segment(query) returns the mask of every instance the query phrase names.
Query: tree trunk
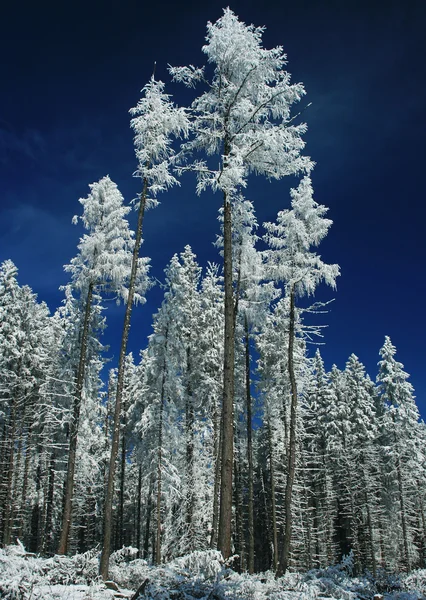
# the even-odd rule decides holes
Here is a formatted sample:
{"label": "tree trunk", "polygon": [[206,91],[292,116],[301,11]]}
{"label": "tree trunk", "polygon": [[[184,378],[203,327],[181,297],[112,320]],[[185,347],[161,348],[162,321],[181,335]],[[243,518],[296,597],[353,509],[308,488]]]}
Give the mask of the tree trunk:
{"label": "tree trunk", "polygon": [[53,519],[54,490],[55,476],[55,453],[52,452],[49,465],[48,487],[48,491],[46,507],[46,515],[43,540],[43,552],[46,553],[52,551],[52,543],[53,533],[52,529]]}
{"label": "tree trunk", "polygon": [[[224,358],[224,380],[222,422],[222,453],[221,476],[220,503],[218,547],[226,561],[231,555],[232,503],[233,452],[234,394],[234,348],[235,338],[233,290],[232,285],[232,225],[231,200],[225,192],[224,197],[224,274],[225,296],[225,329]],[[225,157],[228,152],[225,146]]]}
{"label": "tree trunk", "polygon": [[254,519],[253,496],[253,457],[252,434],[252,408],[250,366],[250,345],[247,315],[245,315],[245,365],[246,387],[247,428],[247,450],[248,472],[248,571],[251,575],[254,571]]}
{"label": "tree trunk", "polygon": [[192,388],[191,383],[191,372],[192,368],[191,361],[191,351],[188,345],[186,353],[187,362],[186,403],[186,459],[187,481],[187,499],[186,524],[188,532],[189,545],[187,550],[191,552],[195,549],[194,542],[194,523],[193,523],[195,499],[194,494],[194,423],[195,419]]}
{"label": "tree trunk", "polygon": [[273,557],[273,568],[276,572],[278,565],[278,536],[276,514],[276,500],[275,477],[275,472],[273,460],[273,456],[272,435],[270,421],[268,416],[267,426],[268,428],[269,466],[271,482],[271,509],[272,531]]}
{"label": "tree trunk", "polygon": [[318,504],[316,501],[314,508],[316,517],[314,519],[313,527],[314,531],[312,531],[310,511],[310,500],[306,485],[306,481],[303,482],[303,490],[306,509],[304,512],[303,509],[301,519],[303,524],[303,518],[305,515],[306,525],[305,529],[306,533],[305,538],[305,551],[306,565],[308,570],[311,570],[313,565],[313,550],[312,548],[315,544],[315,550],[318,567],[320,563],[319,540],[318,526],[316,530],[315,529],[315,519],[317,519],[318,509]]}
{"label": "tree trunk", "polygon": [[[350,462],[347,458],[348,453],[351,449],[347,447],[345,434],[343,432],[343,459],[346,464],[346,471],[349,482],[349,496],[350,518],[350,536],[351,544],[354,554],[354,564],[355,574],[359,574],[361,567],[361,553],[360,546],[358,522],[356,514],[355,496],[354,496],[356,487],[352,475],[352,470]],[[342,476],[342,481],[345,481],[346,477]]]}
{"label": "tree trunk", "polygon": [[121,442],[121,453],[120,476],[120,483],[119,500],[117,520],[117,549],[121,548],[124,544],[124,496],[125,486],[126,464],[126,407],[124,402],[123,404],[122,427],[123,432]]}
{"label": "tree trunk", "polygon": [[326,454],[324,450],[323,455],[324,489],[325,493],[325,504],[327,513],[326,518],[326,547],[327,565],[331,565],[334,560],[333,544],[334,526],[333,527],[334,520],[333,516],[334,512],[334,506],[332,496],[332,483],[329,483],[329,478],[327,474],[327,465]]}
{"label": "tree trunk", "polygon": [[39,461],[36,472],[36,494],[35,503],[32,508],[31,519],[30,543],[29,548],[30,552],[36,553],[39,549],[40,535],[40,500],[41,478],[41,460],[39,457]]}
{"label": "tree trunk", "polygon": [[33,420],[32,420],[28,427],[27,442],[25,454],[24,471],[23,482],[21,494],[21,513],[19,526],[18,531],[18,536],[21,540],[28,516],[27,504],[28,506],[27,497],[28,482],[29,474],[29,470],[31,455],[31,451],[33,431]]}
{"label": "tree trunk", "polygon": [[163,425],[164,397],[165,379],[166,373],[164,361],[162,383],[161,390],[160,407],[158,435],[158,452],[157,475],[157,487],[156,510],[157,530],[156,535],[155,558],[155,562],[157,565],[161,564],[162,557],[161,554],[162,530],[161,511],[162,478],[162,459]]}
{"label": "tree trunk", "polygon": [[118,453],[119,445],[120,428],[121,406],[124,383],[125,362],[132,310],[134,297],[139,255],[142,239],[142,233],[143,219],[146,205],[147,181],[145,177],[139,207],[135,243],[133,252],[131,272],[120,351],[118,370],[116,401],[114,415],[113,434],[108,475],[107,489],[105,499],[103,534],[103,543],[100,564],[100,574],[105,581],[108,577],[110,551],[111,545],[112,515],[112,507],[114,492],[116,457]]}
{"label": "tree trunk", "polygon": [[[424,508],[422,496],[421,491],[419,494],[419,510],[420,518],[419,527],[420,537],[421,541],[419,551],[421,561],[420,565],[424,565],[426,556],[426,526]],[[421,485],[420,481],[418,481],[417,484],[419,491]]]}
{"label": "tree trunk", "polygon": [[212,526],[210,542],[210,548],[213,549],[217,547],[218,526],[219,510],[219,495],[220,485],[221,463],[221,450],[223,433],[222,435],[222,421],[219,417],[219,412],[217,404],[215,399],[213,420],[214,434],[213,451],[215,463],[213,499],[213,503]]}
{"label": "tree trunk", "polygon": [[[406,571],[409,572],[411,567],[410,562],[409,550],[408,541],[408,532],[404,497],[403,482],[402,478],[401,463],[400,459],[398,446],[396,446],[397,452],[397,474],[398,482],[399,498],[401,517],[401,522],[403,535],[403,539],[405,564]],[[396,444],[396,438],[395,441]]]}
{"label": "tree trunk", "polygon": [[292,524],[292,497],[295,473],[296,459],[296,426],[297,404],[297,389],[294,364],[295,319],[295,290],[293,285],[290,290],[289,340],[288,345],[288,369],[290,381],[291,391],[290,427],[288,465],[288,469],[285,493],[285,527],[281,559],[276,573],[278,577],[285,574],[289,564]]}
{"label": "tree trunk", "polygon": [[[3,544],[6,545],[10,544],[11,538],[12,490],[14,463],[14,457],[16,437],[16,431],[18,407],[17,389],[13,394],[9,423],[9,433],[6,443],[8,447],[8,454],[7,461],[5,495],[3,513]],[[21,359],[19,359],[18,372],[19,374],[21,370]]]}
{"label": "tree trunk", "polygon": [[239,467],[238,461],[239,457],[239,451],[238,444],[236,444],[237,448],[236,452],[234,454],[234,468],[235,480],[234,484],[235,510],[235,552],[239,557],[238,563],[234,565],[235,570],[241,573],[245,570],[245,549],[243,529],[242,493],[241,473]]}
{"label": "tree trunk", "polygon": [[143,552],[143,559],[147,560],[149,552],[149,544],[151,523],[152,503],[153,482],[154,478],[151,474],[149,489],[147,498],[146,517],[145,530]]}
{"label": "tree trunk", "polygon": [[73,413],[71,422],[68,460],[66,482],[61,534],[58,550],[58,554],[62,555],[67,553],[69,536],[72,516],[72,506],[74,487],[74,481],[77,446],[79,424],[83,390],[87,358],[87,351],[94,283],[92,281],[89,285],[86,301],[84,318],[79,360],[76,382],[76,389],[73,404]]}
{"label": "tree trunk", "polygon": [[408,538],[408,532],[404,496],[404,488],[401,465],[401,458],[399,448],[400,448],[399,441],[397,436],[396,427],[395,415],[392,414],[393,427],[394,449],[396,453],[396,468],[398,483],[399,500],[401,517],[401,523],[403,535],[403,541],[405,565],[404,565],[408,573],[411,567],[410,562]]}
{"label": "tree trunk", "polygon": [[371,561],[372,571],[373,577],[376,577],[377,567],[376,559],[375,555],[374,538],[374,531],[371,514],[370,504],[370,500],[371,496],[367,480],[366,473],[366,466],[364,456],[362,452],[361,459],[362,471],[363,477],[364,497],[366,509],[367,517],[367,524],[369,535],[369,549]]}
{"label": "tree trunk", "polygon": [[[19,528],[20,513],[19,504],[19,499],[20,480],[22,472],[21,466],[23,454],[23,444],[24,428],[26,407],[24,402],[23,411],[20,418],[21,422],[17,434],[17,446],[16,459],[14,467],[14,475],[12,487],[12,498],[10,510],[10,516],[9,520],[10,524],[10,530],[11,538],[13,538],[14,523],[18,516],[18,530]],[[17,533],[16,528],[15,531]]]}
{"label": "tree trunk", "polygon": [[136,507],[137,511],[136,524],[136,546],[138,550],[137,558],[141,558],[141,502],[142,480],[142,468],[143,467],[139,466],[138,475],[138,487]]}

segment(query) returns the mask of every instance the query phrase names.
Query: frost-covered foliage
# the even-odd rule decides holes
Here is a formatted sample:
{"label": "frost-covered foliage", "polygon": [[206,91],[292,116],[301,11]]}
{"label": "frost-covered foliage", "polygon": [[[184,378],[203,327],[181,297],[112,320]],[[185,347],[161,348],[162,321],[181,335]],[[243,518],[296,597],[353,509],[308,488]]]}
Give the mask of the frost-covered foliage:
{"label": "frost-covered foliage", "polygon": [[[111,555],[111,578],[122,588],[119,592],[129,599],[139,588],[138,600],[189,600],[214,598],[218,600],[312,600],[323,598],[342,600],[371,599],[375,593],[382,593],[387,600],[421,600],[426,592],[426,571],[416,571],[407,577],[380,573],[375,581],[372,577],[352,578],[350,572],[350,559],[328,569],[310,571],[305,574],[288,573],[284,578],[276,579],[271,571],[254,575],[238,574],[225,564],[220,553],[216,551],[195,552],[159,567],[152,567],[144,560],[132,558],[132,548]],[[0,595],[6,600],[54,599],[63,600],[95,600],[113,597],[114,592],[107,589],[97,578],[97,550],[67,558],[58,556],[48,559],[26,554],[22,546],[0,549]]]}
{"label": "frost-covered foliage", "polygon": [[135,107],[130,110],[132,117],[131,126],[135,133],[134,141],[138,167],[134,175],[141,178],[146,189],[146,207],[154,207],[158,204],[157,194],[179,183],[172,173],[171,168],[175,152],[172,146],[173,138],[186,137],[188,133],[189,123],[185,108],[174,107],[169,95],[164,92],[164,82],[156,81],[153,76],[142,90],[143,96]]}
{"label": "frost-covered foliage", "polygon": [[[195,549],[207,549],[209,541],[213,506],[212,496],[218,433],[218,399],[221,387],[221,369],[222,295],[216,267],[210,265],[204,278],[191,248],[187,246],[181,254],[173,256],[165,271],[166,277],[165,296],[162,306],[154,317],[154,333],[150,336],[148,347],[142,354],[139,369],[139,384],[134,394],[135,404],[131,418],[134,422],[134,456],[143,469],[144,496],[154,507],[156,539],[155,550],[156,560],[178,556]],[[148,508],[145,504],[143,511],[145,516]],[[152,544],[147,536],[147,546]]]}
{"label": "frost-covered foliage", "polygon": [[[118,303],[122,298],[126,302],[128,291],[127,287],[130,275],[134,240],[134,233],[130,230],[127,218],[131,208],[124,205],[124,199],[117,186],[107,175],[95,183],[89,185],[90,193],[87,197],[79,200],[83,207],[82,217],[74,216],[74,223],[82,222],[87,233],[83,235],[78,246],[79,253],[71,260],[70,264],[65,266],[65,271],[72,273],[72,286],[83,293],[91,282],[98,290],[115,295]],[[138,269],[138,279],[136,286],[134,302],[144,302],[144,294],[148,285],[147,273],[149,260],[139,258]]]}
{"label": "frost-covered foliage", "polygon": [[17,528],[28,533],[30,525],[28,516],[38,509],[41,496],[37,487],[37,467],[49,461],[49,455],[53,448],[52,431],[58,424],[47,390],[58,348],[57,332],[46,305],[37,301],[37,297],[28,286],[20,286],[17,280],[17,267],[9,260],[0,265],[0,475],[0,539],[7,544],[12,540]]}
{"label": "frost-covered foliage", "polygon": [[320,205],[314,201],[311,178],[306,176],[301,181],[297,189],[291,189],[291,210],[287,209],[279,212],[276,223],[265,223],[266,232],[265,239],[270,249],[267,253],[268,269],[272,279],[284,282],[288,290],[294,286],[297,296],[312,295],[317,287],[323,281],[334,289],[336,285],[336,279],[340,272],[339,266],[335,264],[331,265],[324,263],[319,255],[312,251],[312,247],[317,247],[327,234],[332,222],[324,216],[328,210],[325,206]]}
{"label": "frost-covered foliage", "polygon": [[[301,137],[306,130],[305,124],[293,125],[290,113],[292,105],[300,100],[305,92],[302,84],[290,84],[290,74],[285,70],[286,56],[280,46],[267,51],[262,44],[263,27],[247,26],[227,7],[222,17],[215,23],[208,23],[206,41],[202,49],[214,70],[208,89],[194,100],[191,109],[193,138],[183,146],[184,154],[202,150],[209,156],[219,154],[221,160],[217,169],[212,167],[206,159],[197,160],[189,167],[197,172],[199,193],[208,187],[231,195],[246,186],[248,174],[252,172],[277,179],[290,174],[308,170],[312,167],[312,161],[300,154],[305,145]],[[170,71],[175,80],[191,87],[198,83],[206,83],[206,70],[190,67],[171,67]]]}

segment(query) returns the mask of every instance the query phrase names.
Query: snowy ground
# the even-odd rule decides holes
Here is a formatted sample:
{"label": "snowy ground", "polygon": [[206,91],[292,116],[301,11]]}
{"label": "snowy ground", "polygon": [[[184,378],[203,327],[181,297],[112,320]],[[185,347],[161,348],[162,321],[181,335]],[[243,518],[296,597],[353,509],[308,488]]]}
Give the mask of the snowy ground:
{"label": "snowy ground", "polygon": [[7,600],[111,600],[115,598],[132,598],[141,584],[145,582],[144,590],[137,598],[148,600],[321,600],[333,599],[338,600],[372,599],[375,594],[381,594],[385,600],[426,600],[426,570],[418,570],[405,577],[381,573],[375,581],[370,577],[350,578],[351,561],[347,560],[340,565],[324,570],[317,570],[302,574],[290,573],[277,581],[271,572],[250,576],[237,574],[223,564],[220,554],[214,551],[197,552],[160,567],[151,567],[144,560],[133,559],[133,549],[126,549],[112,555],[110,574],[119,587],[119,591],[108,590],[97,576],[98,562],[98,552],[94,551],[71,557],[55,557],[46,559],[27,554],[22,546],[16,545],[0,550],[0,598]]}

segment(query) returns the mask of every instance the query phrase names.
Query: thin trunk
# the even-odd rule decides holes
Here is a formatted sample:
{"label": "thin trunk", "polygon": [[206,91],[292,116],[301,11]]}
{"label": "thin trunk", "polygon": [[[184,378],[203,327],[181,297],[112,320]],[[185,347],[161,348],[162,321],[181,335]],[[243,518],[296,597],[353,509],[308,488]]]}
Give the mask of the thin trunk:
{"label": "thin trunk", "polygon": [[32,419],[30,424],[29,424],[25,457],[23,482],[21,494],[21,514],[19,526],[18,531],[18,537],[21,538],[22,537],[27,518],[27,492],[28,486],[29,470],[31,455],[31,448],[33,429],[33,421]]}
{"label": "thin trunk", "polygon": [[[304,512],[302,508],[302,515],[301,520],[303,525],[303,517],[305,513],[306,525],[305,529],[306,531],[306,537],[305,548],[307,559],[306,563],[308,570],[311,570],[313,565],[313,556],[312,546],[315,544],[315,549],[318,566],[320,565],[319,538],[318,528],[314,532],[315,538],[315,542],[312,540],[313,534],[311,524],[311,520],[309,508],[309,498],[305,480],[303,486],[304,493],[304,497],[306,509]],[[315,514],[317,514],[317,502],[315,502]],[[315,520],[314,522],[314,530],[315,528]]]}
{"label": "thin trunk", "polygon": [[402,475],[400,458],[398,450],[398,446],[396,446],[398,454],[397,455],[397,474],[398,482],[399,498],[401,517],[402,530],[403,534],[403,538],[405,565],[407,572],[409,572],[411,567],[410,562],[408,540],[408,532],[406,514],[405,508],[404,495]]}
{"label": "thin trunk", "polygon": [[39,462],[37,467],[36,476],[36,496],[35,503],[32,509],[31,518],[30,544],[29,548],[30,552],[36,553],[39,549],[40,527],[40,500],[41,478],[41,460],[39,457]]}
{"label": "thin trunk", "polygon": [[139,466],[138,477],[138,484],[137,501],[136,505],[137,507],[136,530],[136,545],[138,552],[137,557],[140,558],[141,556],[141,503],[142,481],[142,468],[143,467]]}
{"label": "thin trunk", "polygon": [[253,496],[253,456],[252,433],[252,408],[250,368],[250,345],[247,315],[245,315],[245,365],[246,387],[247,428],[247,449],[248,471],[248,571],[251,575],[254,571],[254,519]]}
{"label": "thin trunk", "polygon": [[7,436],[8,424],[5,419],[3,424],[0,447],[0,539],[4,538],[3,537],[5,499],[6,495],[8,471],[8,440]]}
{"label": "thin trunk", "polygon": [[53,534],[52,530],[53,520],[54,491],[55,475],[55,454],[56,453],[52,452],[50,460],[49,468],[48,491],[46,509],[46,515],[44,533],[43,545],[43,549],[44,553],[51,551],[52,547],[52,540]]}
{"label": "thin trunk", "polygon": [[166,329],[165,336],[165,341],[163,369],[160,398],[159,426],[158,431],[158,453],[157,476],[157,491],[156,508],[157,528],[155,550],[155,560],[156,564],[160,564],[162,560],[161,551],[162,533],[161,510],[162,478],[162,462],[163,450],[162,446],[163,440],[163,420],[165,396],[166,368],[166,358],[167,348],[168,332]]}
{"label": "thin trunk", "polygon": [[[10,498],[9,515],[6,521],[9,527],[9,537],[11,541],[13,537],[14,524],[17,515],[19,515],[18,499],[19,491],[19,479],[22,472],[21,468],[23,435],[23,427],[20,425],[15,435],[15,439],[17,440],[17,447],[15,451],[15,456],[13,468],[13,475],[11,483]],[[19,418],[20,423],[25,417],[25,404],[24,409]]]}
{"label": "thin trunk", "polygon": [[327,466],[326,453],[324,450],[322,456],[323,461],[324,481],[325,505],[327,513],[326,522],[326,539],[327,565],[331,565],[334,559],[333,546],[333,516],[332,509],[333,501],[331,497],[332,491],[332,485],[333,484],[329,485],[329,479],[327,476]]}
{"label": "thin trunk", "polygon": [[135,241],[133,253],[130,279],[119,359],[117,384],[116,401],[114,415],[113,434],[108,474],[107,489],[105,499],[103,533],[103,544],[100,565],[100,574],[105,581],[108,577],[110,552],[111,546],[112,518],[112,507],[114,491],[116,460],[118,453],[119,446],[120,428],[121,406],[123,393],[124,381],[125,361],[135,289],[139,255],[142,239],[142,232],[143,220],[145,209],[148,183],[145,177],[139,207]]}
{"label": "thin trunk", "polygon": [[[424,509],[423,501],[421,491],[419,494],[419,507],[420,519],[419,528],[421,541],[420,552],[421,564],[424,564],[426,556],[426,525]],[[420,487],[421,485],[419,480],[417,483],[419,491],[421,489]]]}
{"label": "thin trunk", "polygon": [[[108,385],[108,390],[107,397],[105,418],[104,427],[104,453],[107,457],[107,453],[109,444],[109,428],[111,412],[111,408],[113,391],[113,386],[114,380],[110,373]],[[106,457],[103,462],[103,490],[105,491],[107,487],[108,477],[108,461]]]}
{"label": "thin trunk", "polygon": [[[263,500],[264,523],[265,529],[262,533],[262,540],[257,544],[257,548],[262,549],[256,553],[256,568],[261,571],[270,569],[271,567],[270,551],[273,546],[269,520],[271,515],[271,511],[268,504],[265,482],[265,471],[259,467],[259,472],[258,476],[261,486],[261,493]],[[272,555],[272,562],[274,560]]]}
{"label": "thin trunk", "polygon": [[386,552],[385,547],[384,536],[383,538],[385,528],[384,528],[382,516],[380,516],[379,527],[379,538],[380,556],[379,566],[383,569],[386,563]]}
{"label": "thin trunk", "polygon": [[366,469],[364,456],[362,453],[361,457],[361,461],[363,477],[364,497],[367,515],[367,524],[369,535],[369,546],[371,561],[372,571],[373,577],[376,577],[377,567],[374,544],[374,530],[371,516],[369,487],[368,486],[366,474]]}
{"label": "thin trunk", "polygon": [[153,475],[151,475],[149,488],[147,500],[146,517],[145,530],[143,552],[143,559],[148,560],[149,546],[150,532],[151,524],[152,502],[153,481],[154,479]]}
{"label": "thin trunk", "polygon": [[[9,422],[9,433],[7,441],[8,449],[8,457],[6,474],[6,490],[4,502],[3,529],[3,544],[6,545],[10,544],[11,538],[12,489],[14,466],[14,459],[17,417],[18,405],[17,392],[13,393],[11,410]],[[21,359],[19,359],[18,373],[20,373],[21,367]]]}
{"label": "thin trunk", "polygon": [[369,535],[369,541],[372,570],[373,577],[376,577],[377,567],[375,555],[374,543],[373,532],[373,528],[371,516],[370,505],[368,499],[367,487],[365,487],[364,490],[367,514],[367,520]]}
{"label": "thin trunk", "polygon": [[[162,557],[161,554],[162,530],[161,511],[162,479],[162,460],[163,450],[162,446],[163,440],[163,428],[164,398],[166,374],[166,362],[164,358],[161,391],[158,436],[158,441],[157,486],[156,511],[157,527],[155,553],[155,562],[157,565],[161,564]],[[165,353],[167,346],[167,332],[166,335],[166,342]]]}
{"label": "thin trunk", "polygon": [[11,537],[14,527],[14,522],[18,515],[18,529],[20,516],[19,513],[19,499],[18,501],[20,484],[19,478],[22,472],[21,465],[23,454],[23,440],[24,430],[23,424],[25,421],[25,404],[24,406],[24,410],[21,416],[21,424],[17,436],[18,442],[15,465],[14,468],[14,474],[12,490],[12,497],[10,517],[10,525]]}
{"label": "thin trunk", "polygon": [[[359,536],[358,521],[356,517],[356,510],[354,498],[354,494],[356,487],[352,477],[352,469],[347,458],[349,449],[347,447],[345,435],[343,431],[343,451],[344,461],[346,464],[346,470],[349,481],[349,489],[348,496],[349,494],[350,517],[350,535],[354,557],[354,564],[355,574],[359,574],[361,567],[361,554]],[[346,478],[342,477],[343,481]]]}
{"label": "thin trunk", "polygon": [[287,399],[287,395],[283,393],[282,406],[282,420],[284,428],[284,446],[286,457],[288,453],[289,436],[288,433],[289,426],[288,428],[288,414]]}
{"label": "thin trunk", "polygon": [[222,431],[222,421],[219,417],[219,412],[217,404],[215,399],[213,422],[214,432],[214,447],[215,469],[214,479],[213,500],[212,531],[211,529],[210,548],[212,549],[216,548],[217,544],[219,511],[219,493],[220,485],[221,463]]}
{"label": "thin trunk", "polygon": [[122,428],[123,430],[121,442],[121,454],[120,477],[120,488],[119,497],[118,516],[117,520],[118,524],[117,543],[118,548],[122,547],[124,543],[124,494],[125,486],[126,464],[126,408],[125,403],[123,403]]}
{"label": "thin trunk", "polygon": [[269,417],[267,422],[268,430],[269,461],[270,479],[271,477],[271,509],[272,531],[273,557],[273,562],[272,566],[274,571],[276,571],[278,566],[278,537],[276,513],[276,499],[275,476],[275,472],[273,460],[272,432]]}
{"label": "thin trunk", "polygon": [[191,553],[195,549],[194,544],[194,525],[193,520],[195,499],[194,492],[194,425],[195,417],[194,413],[193,396],[191,384],[191,353],[189,345],[186,352],[187,364],[186,417],[186,459],[187,481],[187,499],[186,524],[188,529],[189,545],[188,549]]}
{"label": "thin trunk", "polygon": [[410,563],[408,539],[408,532],[406,515],[404,497],[404,489],[401,466],[401,462],[399,450],[399,445],[396,432],[396,425],[394,413],[392,416],[393,420],[394,448],[396,452],[396,466],[398,483],[399,499],[401,518],[401,522],[403,534],[403,538],[405,565],[408,573],[411,567]]}
{"label": "thin trunk", "polygon": [[[225,192],[224,197],[224,281],[225,291],[225,320],[224,369],[224,388],[223,392],[222,427],[223,434],[222,439],[222,454],[220,500],[218,547],[226,561],[231,555],[232,503],[233,456],[234,452],[233,446],[234,400],[234,347],[235,339],[233,290],[232,285],[232,223],[231,200]],[[225,157],[229,154],[229,149],[225,143]]]}
{"label": "thin trunk", "polygon": [[292,499],[296,462],[296,425],[297,403],[297,388],[294,364],[295,319],[295,290],[293,285],[290,290],[289,340],[288,345],[288,369],[291,388],[290,430],[288,462],[288,471],[285,492],[285,527],[281,559],[277,571],[277,577],[285,574],[288,568],[290,555],[290,550],[292,527]]}
{"label": "thin trunk", "polygon": [[239,555],[239,560],[235,567],[238,572],[243,572],[245,569],[245,562],[244,557],[245,553],[243,529],[242,499],[241,480],[241,475],[238,463],[239,455],[239,451],[237,450],[234,455],[234,466],[235,480],[234,484],[235,508],[235,527],[236,531],[235,540],[235,554]]}
{"label": "thin trunk", "polygon": [[73,404],[73,413],[71,423],[66,482],[61,534],[58,550],[58,554],[62,555],[67,553],[72,514],[72,506],[74,490],[74,480],[77,449],[78,432],[86,366],[89,331],[93,293],[94,285],[92,281],[89,285],[86,301],[79,360],[76,382],[76,389]]}

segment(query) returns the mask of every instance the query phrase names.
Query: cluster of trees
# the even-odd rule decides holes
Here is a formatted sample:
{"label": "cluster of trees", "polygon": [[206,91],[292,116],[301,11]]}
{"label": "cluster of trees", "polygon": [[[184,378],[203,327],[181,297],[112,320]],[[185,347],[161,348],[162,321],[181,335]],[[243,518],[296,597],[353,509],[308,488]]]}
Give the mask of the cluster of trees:
{"label": "cluster of trees", "polygon": [[[136,203],[137,227],[132,233],[127,220],[129,212],[116,185],[107,176],[91,186],[80,218],[86,230],[74,259],[65,268],[70,275],[63,303],[53,316],[28,287],[18,285],[16,265],[6,260],[0,268],[0,534],[3,545],[20,537],[31,551],[68,553],[102,546],[101,573],[106,578],[110,551],[132,544],[142,556],[158,563],[195,550],[217,547],[243,571],[274,569],[280,575],[289,567],[303,569],[331,564],[352,550],[356,569],[387,567],[408,569],[425,563],[426,431],[416,408],[413,391],[389,337],[381,350],[377,383],[370,380],[356,355],[350,357],[344,371],[326,372],[319,351],[310,358],[306,346],[322,329],[309,323],[311,315],[325,310],[321,302],[301,306],[300,297],[312,296],[320,283],[335,287],[339,266],[325,264],[315,250],[332,226],[325,207],[314,201],[311,177],[312,160],[302,155],[304,126],[291,116],[291,106],[305,94],[302,84],[290,84],[282,48],[263,49],[262,29],[244,25],[228,8],[216,23],[208,24],[205,52],[214,74],[193,66],[170,68],[174,80],[205,89],[186,110],[175,106],[161,83],[152,77],[132,115],[141,191]],[[136,361],[127,348],[133,304],[143,303],[150,284],[148,259],[140,258],[145,208],[157,206],[157,195],[176,184],[183,171],[196,172],[198,193],[208,186],[222,194],[221,229],[217,243],[223,255],[223,269],[211,263],[203,270],[189,246],[172,258],[165,271],[164,300],[154,317],[152,336]],[[261,242],[253,203],[243,195],[251,172],[273,178],[301,174],[299,185],[291,191],[291,208],[279,212],[275,223],[265,223]],[[108,295],[126,304],[118,367],[110,370],[107,385],[101,378],[106,359],[100,336],[107,323],[102,303]]]}

